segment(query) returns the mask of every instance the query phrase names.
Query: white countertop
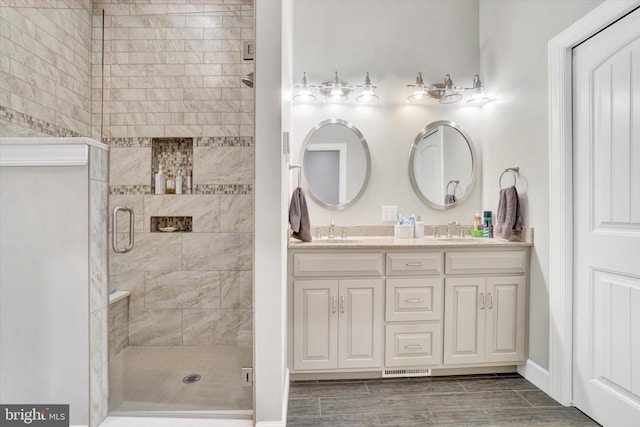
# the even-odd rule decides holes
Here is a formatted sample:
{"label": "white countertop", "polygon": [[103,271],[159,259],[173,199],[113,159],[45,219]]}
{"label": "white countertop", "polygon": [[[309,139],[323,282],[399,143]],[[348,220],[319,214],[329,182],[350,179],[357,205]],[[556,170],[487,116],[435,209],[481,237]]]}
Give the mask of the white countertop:
{"label": "white countertop", "polygon": [[533,229],[526,229],[518,239],[507,240],[500,238],[477,238],[473,237],[437,238],[430,236],[422,238],[396,238],[392,236],[350,236],[345,239],[339,237],[330,239],[324,238],[310,242],[302,242],[292,238],[288,245],[288,249],[414,249],[447,248],[514,247],[528,247],[533,246]]}

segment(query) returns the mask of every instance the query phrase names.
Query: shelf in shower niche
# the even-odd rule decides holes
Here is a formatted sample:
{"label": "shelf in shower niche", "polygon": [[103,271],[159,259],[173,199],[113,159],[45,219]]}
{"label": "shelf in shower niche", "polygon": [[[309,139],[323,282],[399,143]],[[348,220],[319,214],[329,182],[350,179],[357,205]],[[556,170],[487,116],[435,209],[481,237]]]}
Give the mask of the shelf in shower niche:
{"label": "shelf in shower niche", "polygon": [[191,232],[193,224],[192,216],[152,216],[150,223],[151,225],[150,232],[161,232],[165,233],[170,232]]}
{"label": "shelf in shower niche", "polygon": [[155,195],[155,175],[159,170],[159,166],[163,164],[165,174],[171,171],[176,177],[177,171],[181,171],[183,175],[183,191],[186,191],[186,179],[187,171],[193,171],[193,152],[194,138],[152,138],[152,155],[151,190]]}

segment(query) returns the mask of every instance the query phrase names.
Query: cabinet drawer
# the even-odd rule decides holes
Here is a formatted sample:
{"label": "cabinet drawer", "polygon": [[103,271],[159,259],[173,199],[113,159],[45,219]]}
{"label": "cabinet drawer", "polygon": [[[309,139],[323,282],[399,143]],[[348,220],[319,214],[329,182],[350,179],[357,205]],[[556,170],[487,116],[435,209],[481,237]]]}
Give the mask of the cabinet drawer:
{"label": "cabinet drawer", "polygon": [[445,270],[447,274],[454,274],[497,273],[525,273],[527,265],[527,250],[515,250],[513,251],[496,251],[474,252],[447,252],[445,256]]}
{"label": "cabinet drawer", "polygon": [[363,276],[382,275],[383,271],[382,253],[312,253],[299,253],[293,255],[293,272],[294,276],[302,277],[317,276],[327,276],[331,277],[340,276]]}
{"label": "cabinet drawer", "polygon": [[413,275],[417,274],[426,275],[437,275],[442,273],[442,253],[386,253],[386,275]]}
{"label": "cabinet drawer", "polygon": [[386,321],[422,321],[437,320],[441,319],[443,300],[442,302],[443,288],[443,282],[441,278],[404,278],[400,279],[386,279],[386,304],[385,317]]}
{"label": "cabinet drawer", "polygon": [[401,325],[386,325],[385,363],[385,367],[412,366],[437,365],[442,363],[442,327],[441,323],[433,323],[429,324]]}

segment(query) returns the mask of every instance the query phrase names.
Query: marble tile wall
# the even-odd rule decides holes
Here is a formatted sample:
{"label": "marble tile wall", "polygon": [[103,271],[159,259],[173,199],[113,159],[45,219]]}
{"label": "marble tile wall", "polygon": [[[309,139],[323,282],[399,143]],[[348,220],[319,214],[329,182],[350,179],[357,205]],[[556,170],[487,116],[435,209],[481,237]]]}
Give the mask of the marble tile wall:
{"label": "marble tile wall", "polygon": [[91,125],[91,99],[92,93],[91,70],[91,55],[92,43],[91,0],[57,1],[35,1],[13,0],[0,2],[0,136],[6,137],[47,136],[89,136]]}
{"label": "marble tile wall", "polygon": [[[110,287],[130,291],[129,345],[252,345],[254,184],[254,90],[241,84],[241,76],[254,70],[253,62],[242,60],[242,41],[255,39],[253,0],[167,1],[94,0],[94,24],[102,23],[102,8],[105,13],[105,54],[104,105],[94,104],[94,118],[99,117],[99,107],[104,109],[104,141],[110,145],[110,207],[129,206],[134,209],[135,247],[127,254],[110,253]],[[154,195],[150,178],[155,171],[152,151],[156,138],[190,138],[192,151],[193,195]],[[151,217],[192,217],[192,232],[151,233]],[[102,94],[99,59],[93,54],[93,92]],[[128,224],[119,223],[116,238],[123,243],[128,239]],[[94,50],[101,35],[94,30]]]}

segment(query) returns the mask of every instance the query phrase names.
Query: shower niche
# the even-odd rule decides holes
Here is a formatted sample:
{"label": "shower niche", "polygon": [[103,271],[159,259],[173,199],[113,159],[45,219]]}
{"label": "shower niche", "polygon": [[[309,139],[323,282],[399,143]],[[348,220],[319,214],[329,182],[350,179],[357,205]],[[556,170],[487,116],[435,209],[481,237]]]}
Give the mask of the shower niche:
{"label": "shower niche", "polygon": [[[165,174],[171,173],[177,176],[179,170],[182,174],[183,178],[183,186],[186,190],[186,179],[187,171],[193,171],[193,138],[152,138],[152,166],[151,170],[152,176],[150,177],[152,194],[155,194],[155,175],[159,170],[161,164],[164,168]],[[188,194],[184,191],[183,194]]]}

